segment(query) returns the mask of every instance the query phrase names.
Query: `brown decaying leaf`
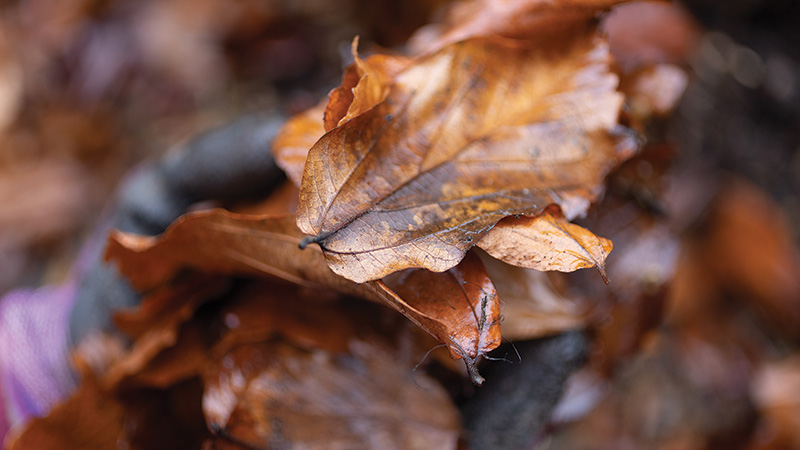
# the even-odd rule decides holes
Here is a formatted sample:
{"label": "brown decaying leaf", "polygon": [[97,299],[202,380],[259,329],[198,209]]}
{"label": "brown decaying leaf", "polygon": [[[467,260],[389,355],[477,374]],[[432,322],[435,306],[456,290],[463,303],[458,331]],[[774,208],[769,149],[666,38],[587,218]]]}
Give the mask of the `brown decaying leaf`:
{"label": "brown decaying leaf", "polygon": [[[120,329],[130,333],[135,339],[135,343],[127,354],[108,369],[101,380],[105,389],[111,389],[127,378],[135,376],[143,371],[150,364],[161,364],[161,361],[152,362],[165,350],[174,347],[178,342],[182,330],[185,335],[187,331],[180,327],[191,318],[199,306],[222,292],[227,285],[227,280],[214,277],[197,275],[171,285],[163,286],[144,299],[140,307],[133,311],[117,313],[115,321]],[[195,350],[188,346],[186,351]]]}
{"label": "brown decaying leaf", "polygon": [[371,285],[377,287],[385,300],[439,340],[447,345],[454,357],[463,357],[473,382],[480,385],[483,381],[475,366],[475,359],[500,345],[500,307],[495,287],[479,257],[473,253],[469,253],[460,264],[442,274],[419,269],[408,270],[394,274]]}
{"label": "brown decaying leaf", "polygon": [[124,431],[124,409],[121,403],[110,397],[102,390],[96,378],[87,373],[77,391],[69,398],[57,406],[45,417],[32,419],[17,436],[7,436],[5,448],[12,450],[24,450],[101,449],[117,448]]}
{"label": "brown decaying leaf", "polygon": [[240,345],[227,352],[207,374],[203,408],[210,428],[226,440],[243,444],[248,448],[282,448],[290,444],[294,448],[310,448],[455,449],[460,429],[456,412],[449,397],[440,386],[422,374],[412,375],[405,366],[398,365],[385,350],[363,341],[351,344],[351,354],[336,355],[320,351],[308,352],[278,341]]}
{"label": "brown decaying leaf", "polygon": [[409,323],[384,307],[351,299],[319,299],[320,293],[291,285],[277,286],[256,282],[237,294],[218,314],[227,328],[210,353],[212,364],[205,374],[206,388],[203,404],[209,426],[217,435],[219,441],[242,445],[245,449],[281,447],[288,441],[295,446],[317,448],[454,448],[457,437],[457,423],[452,403],[443,390],[425,375],[411,370],[432,344]]}
{"label": "brown decaying leaf", "polygon": [[136,288],[146,291],[161,285],[172,279],[184,268],[192,268],[212,273],[231,274],[270,275],[302,286],[331,288],[343,293],[362,296],[365,289],[336,275],[327,268],[318,251],[302,252],[297,249],[303,235],[297,228],[293,216],[251,216],[236,214],[220,209],[184,214],[159,237],[138,236],[114,231],[110,237],[106,257],[116,262],[121,273],[127,277]]}
{"label": "brown decaying leaf", "polygon": [[287,176],[296,186],[300,186],[305,162],[309,150],[325,132],[323,117],[328,101],[324,101],[316,106],[300,114],[295,115],[286,122],[273,142],[272,152],[278,166],[283,169]]}
{"label": "brown decaying leaf", "polygon": [[316,106],[289,119],[274,141],[272,151],[277,163],[297,186],[300,186],[306,158],[310,148],[328,131],[346,122],[384,100],[388,94],[390,80],[410,63],[410,59],[397,55],[388,55],[378,54],[362,60],[357,53],[358,37],[352,43],[352,54],[355,61],[345,69],[341,85],[331,91],[328,98]]}
{"label": "brown decaying leaf", "polygon": [[389,86],[392,79],[410,63],[410,59],[397,55],[376,54],[366,59],[360,59],[357,51],[358,41],[357,36],[352,43],[351,49],[354,62],[346,68],[341,85],[331,91],[327,105],[323,116],[324,130],[326,132],[341,125],[371,108],[385,99],[389,93]]}
{"label": "brown decaying leaf", "polygon": [[[213,273],[263,275],[275,276],[302,286],[325,289],[389,304],[446,345],[454,358],[465,358],[468,367],[474,367],[474,359],[499,345],[499,312],[497,295],[485,270],[478,258],[466,258],[463,263],[442,274],[415,269],[397,276],[406,280],[400,287],[391,279],[386,282],[372,282],[360,285],[334,274],[328,267],[319,249],[300,250],[298,245],[303,235],[297,228],[292,217],[245,216],[217,209],[184,215],[179,219],[159,238],[145,237],[115,232],[110,239],[106,258],[114,260],[122,273],[139,289],[149,290],[168,282],[184,269],[189,268]],[[477,372],[472,371],[474,382],[481,380]]]}
{"label": "brown decaying leaf", "polygon": [[597,267],[606,283],[607,279],[604,268],[605,259],[614,246],[610,240],[596,236],[588,230],[566,220],[557,208],[549,208],[536,217],[504,218],[476,244],[492,256],[509,264],[544,271],[555,271],[571,272],[581,268]]}
{"label": "brown decaying leaf", "polygon": [[474,1],[457,2],[450,8],[444,24],[425,27],[411,37],[409,46],[414,54],[435,51],[449,44],[475,37],[490,36],[498,36],[529,39],[535,36],[545,35],[571,27],[584,27],[600,13],[626,0],[478,0]]}
{"label": "brown decaying leaf", "polygon": [[501,329],[503,338],[511,341],[535,339],[586,326],[587,314],[586,308],[574,299],[566,297],[559,293],[547,274],[542,272],[510,265],[494,258],[484,255],[481,259],[496,287],[501,303],[502,322]]}
{"label": "brown decaying leaf", "polygon": [[608,47],[600,40],[582,32],[544,48],[501,39],[477,39],[456,44],[421,59],[397,76],[387,99],[325,134],[308,153],[298,208],[298,226],[320,244],[333,271],[356,282],[374,280],[402,269],[416,267],[443,272],[458,263],[479,238],[502,218],[515,214],[536,214],[549,204],[560,204],[568,219],[580,214],[596,194],[607,171],[636,147],[631,135],[608,132],[616,127],[622,96],[616,91],[617,77],[608,70]]}
{"label": "brown decaying leaf", "polygon": [[[150,387],[160,389],[165,389],[187,379],[200,375],[208,363],[208,344],[205,340],[203,324],[199,322],[189,322],[179,328],[174,345],[163,348],[141,364],[138,370],[129,370],[130,373],[123,373],[114,367],[109,370],[106,379],[112,382],[116,381],[127,389],[134,387]],[[136,345],[126,358],[136,358]]]}

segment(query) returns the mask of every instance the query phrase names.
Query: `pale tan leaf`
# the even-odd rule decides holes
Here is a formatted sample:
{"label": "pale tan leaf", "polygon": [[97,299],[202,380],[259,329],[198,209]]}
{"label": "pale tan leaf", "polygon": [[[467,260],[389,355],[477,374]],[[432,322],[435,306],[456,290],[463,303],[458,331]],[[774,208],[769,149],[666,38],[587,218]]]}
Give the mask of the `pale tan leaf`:
{"label": "pale tan leaf", "polygon": [[606,258],[614,246],[610,240],[596,236],[588,230],[567,221],[558,210],[549,209],[535,217],[506,218],[501,221],[476,244],[492,256],[512,265],[544,271],[555,271],[571,272],[581,268],[597,267],[604,279],[606,279],[604,267]]}

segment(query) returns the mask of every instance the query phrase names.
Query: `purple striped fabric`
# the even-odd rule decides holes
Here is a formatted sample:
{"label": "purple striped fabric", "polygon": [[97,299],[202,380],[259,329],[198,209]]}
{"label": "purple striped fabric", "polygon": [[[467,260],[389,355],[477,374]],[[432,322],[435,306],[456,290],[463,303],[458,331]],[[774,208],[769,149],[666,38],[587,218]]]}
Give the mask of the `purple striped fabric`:
{"label": "purple striped fabric", "polygon": [[75,297],[75,282],[58,287],[45,287],[37,289],[23,289],[12,291],[0,300],[0,444],[11,427],[23,423],[32,417],[44,415],[74,389],[76,382],[69,359],[68,338],[68,321]]}

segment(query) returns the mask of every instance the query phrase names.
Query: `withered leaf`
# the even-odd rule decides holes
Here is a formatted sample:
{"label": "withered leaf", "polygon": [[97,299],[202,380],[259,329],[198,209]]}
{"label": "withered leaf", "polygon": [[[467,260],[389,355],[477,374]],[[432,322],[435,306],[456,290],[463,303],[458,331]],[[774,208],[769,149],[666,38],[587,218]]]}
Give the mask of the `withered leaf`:
{"label": "withered leaf", "polygon": [[[219,314],[227,327],[223,337],[210,353],[213,363],[205,375],[206,391],[203,402],[209,426],[222,440],[242,445],[246,448],[281,447],[285,440],[298,447],[325,448],[419,448],[424,445],[453,447],[455,436],[453,406],[442,390],[423,374],[412,370],[432,344],[409,323],[387,308],[348,298],[318,300],[319,292],[289,285],[269,287],[262,282],[255,282],[230,301]],[[435,410],[422,412],[423,407]]]}
{"label": "withered leaf", "polygon": [[298,247],[303,235],[297,228],[293,216],[253,216],[230,213],[222,208],[183,215],[159,237],[138,236],[114,231],[110,237],[106,258],[115,261],[121,273],[125,276],[140,290],[148,290],[161,285],[172,279],[184,268],[192,268],[212,273],[235,274],[270,275],[303,286],[333,288],[340,292],[360,296],[364,289],[336,275],[327,268],[319,252],[298,252]]}
{"label": "withered leaf", "polygon": [[459,428],[457,413],[449,397],[441,387],[423,374],[412,375],[407,366],[399,365],[383,347],[377,348],[363,341],[351,345],[351,354],[328,353],[320,350],[311,352],[274,340],[269,342],[236,346],[207,373],[203,408],[210,428],[229,441],[240,443],[246,448],[310,448],[455,449]]}
{"label": "withered leaf", "polygon": [[469,252],[460,264],[443,273],[436,273],[421,269],[413,269],[399,272],[373,284],[386,302],[396,308],[443,343],[447,344],[453,358],[463,358],[474,383],[481,384],[483,380],[475,367],[475,359],[500,345],[500,307],[495,287],[479,257]]}
{"label": "withered leaf", "polygon": [[51,410],[47,416],[31,420],[17,436],[8,436],[5,447],[11,450],[25,450],[29,449],[46,450],[56,450],[100,448],[116,448],[120,444],[125,444],[121,439],[123,435],[124,409],[121,403],[101,389],[97,380],[88,374],[76,392],[69,398]]}
{"label": "withered leaf", "polygon": [[409,45],[414,53],[431,52],[453,43],[474,37],[499,36],[523,39],[531,39],[537,36],[550,35],[555,32],[563,32],[572,28],[583,28],[600,13],[625,0],[474,0],[453,3],[443,24],[427,26],[417,32],[410,40]]}
{"label": "withered leaf", "polygon": [[365,59],[360,58],[357,51],[358,37],[352,41],[352,55],[355,61],[346,68],[341,85],[331,91],[323,118],[324,128],[326,132],[346,122],[383,101],[389,93],[389,89],[392,78],[410,63],[410,59],[397,55],[376,54]]}
{"label": "withered leaf", "polygon": [[[164,389],[201,374],[207,363],[208,343],[204,340],[203,326],[201,322],[192,321],[183,325],[179,330],[172,346],[165,347],[147,359],[140,358],[141,351],[137,354],[136,347],[138,343],[134,344],[134,349],[120,361],[120,365],[129,370],[121,370],[116,366],[112,366],[106,376],[106,382],[118,383],[125,388],[136,387],[149,387]],[[140,365],[131,367],[125,360],[137,357],[141,359]]]}
{"label": "withered leaf", "polygon": [[[110,238],[107,258],[115,260],[121,272],[139,289],[151,289],[164,284],[186,267],[211,273],[264,275],[275,276],[301,286],[326,289],[389,304],[446,345],[454,358],[465,357],[468,365],[478,356],[499,346],[499,311],[494,287],[479,260],[468,258],[460,265],[445,273],[434,273],[422,270],[403,274],[404,284],[400,286],[392,280],[358,284],[334,274],[328,267],[319,249],[300,250],[298,246],[303,236],[290,216],[273,217],[241,215],[218,209],[189,214],[180,218],[159,238],[145,237],[115,232]],[[474,379],[480,381],[475,372]],[[392,289],[402,290],[399,294]]]}
{"label": "withered leaf", "polygon": [[302,183],[297,224],[321,246],[333,271],[358,283],[378,279],[401,269],[417,267],[441,272],[454,266],[484,233],[504,217],[515,214],[536,214],[549,204],[559,204],[569,218],[583,212],[589,200],[595,196],[607,171],[636,147],[630,135],[614,133],[622,97],[616,90],[617,77],[609,71],[608,47],[600,40],[581,33],[540,48],[497,38],[477,39],[455,44],[417,61],[397,76],[387,99],[325,134],[309,152]]}
{"label": "withered leaf", "polygon": [[[120,312],[114,318],[120,329],[127,331],[136,341],[126,354],[108,368],[101,380],[105,388],[109,389],[113,388],[125,379],[138,374],[151,364],[160,364],[161,361],[152,362],[163,352],[175,346],[178,342],[180,334],[186,334],[187,330],[182,330],[181,325],[190,320],[199,306],[223,291],[227,284],[226,280],[214,277],[197,275],[171,285],[163,286],[147,296],[136,310]],[[188,352],[195,349],[189,346],[183,356],[188,356]]]}
{"label": "withered leaf", "polygon": [[355,315],[364,321],[358,325],[362,330],[374,325],[366,318],[361,316],[361,311],[369,310],[376,318],[375,309],[381,306],[358,301],[359,311],[349,311],[350,304],[340,301],[340,296],[324,291],[262,281],[256,281],[240,292],[222,308],[219,314],[226,329],[221,338],[214,346],[214,354],[223,353],[239,345],[266,341],[278,336],[283,340],[295,346],[310,350],[317,349],[334,352],[343,352],[347,350],[349,339],[357,335]]}
{"label": "withered leaf", "polygon": [[278,166],[285,172],[287,176],[296,186],[300,186],[306,159],[309,150],[325,132],[325,127],[323,121],[323,115],[327,107],[327,100],[314,107],[300,114],[295,115],[286,122],[273,142],[272,152]]}
{"label": "withered leaf", "polygon": [[306,158],[310,149],[324,133],[348,121],[384,100],[388,94],[391,79],[410,63],[410,59],[397,55],[376,54],[365,59],[360,58],[357,52],[358,39],[354,39],[352,49],[354,62],[346,68],[341,85],[331,91],[328,99],[308,110],[289,119],[283,127],[274,141],[272,150],[277,163],[297,186],[300,186]]}
{"label": "withered leaf", "polygon": [[596,267],[606,281],[604,266],[606,257],[614,246],[610,240],[596,236],[588,230],[566,220],[557,208],[549,208],[535,217],[506,218],[502,220],[476,244],[492,256],[512,265],[544,271],[555,271],[571,272],[581,268]]}

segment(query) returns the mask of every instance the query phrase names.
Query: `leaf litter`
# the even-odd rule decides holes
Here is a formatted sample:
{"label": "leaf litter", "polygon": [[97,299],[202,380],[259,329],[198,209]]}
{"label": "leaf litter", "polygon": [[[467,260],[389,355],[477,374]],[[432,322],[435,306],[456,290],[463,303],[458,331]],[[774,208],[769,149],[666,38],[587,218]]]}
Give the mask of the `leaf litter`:
{"label": "leaf litter", "polygon": [[[624,101],[606,42],[595,31],[595,13],[618,2],[510,2],[506,9],[474,1],[437,31],[436,39],[406,55],[380,54],[360,58],[354,48],[355,63],[345,70],[342,85],[316,107],[290,120],[274,145],[275,158],[299,190],[298,214],[240,214],[220,209],[185,214],[158,238],[112,232],[107,256],[146,297],[139,309],[118,314],[115,323],[133,339],[133,345],[99,374],[86,375],[85,387],[61,407],[68,412],[97,396],[128,409],[126,395],[151,389],[173,393],[179,385],[203,397],[187,417],[203,418],[207,448],[257,448],[280,445],[338,448],[456,448],[459,422],[451,398],[431,376],[411,370],[435,343],[413,330],[422,329],[466,362],[466,376],[480,383],[479,359],[505,339],[530,339],[588,326],[599,332],[598,340],[618,340],[625,351],[594,363],[609,370],[649,336],[649,321],[629,335],[620,327],[640,319],[638,310],[587,308],[585,300],[597,290],[581,280],[564,290],[564,279],[538,272],[595,267],[604,274],[612,242],[593,233],[593,217],[574,225],[603,194],[608,174],[637,151],[637,138],[618,121]],[[789,330],[795,316],[778,317],[787,295],[740,274],[741,282],[765,299],[763,313]],[[650,293],[642,280],[623,278],[608,302],[618,306],[627,288],[643,310]],[[31,423],[15,446],[55,425],[54,435],[65,432],[63,411],[55,409],[52,417]],[[655,113],[666,114],[677,99],[645,99],[650,104],[634,119],[638,129]],[[711,260],[716,276],[736,278],[736,267]],[[133,437],[112,425],[103,440],[133,442]],[[376,304],[391,306],[411,321],[399,327],[390,310]],[[784,429],[786,420],[776,413],[768,427]],[[621,323],[604,329],[603,311]],[[293,209],[283,200],[262,210]],[[779,411],[765,396],[764,411]],[[756,251],[733,246],[730,252]],[[726,245],[713,243],[715,253]]]}

